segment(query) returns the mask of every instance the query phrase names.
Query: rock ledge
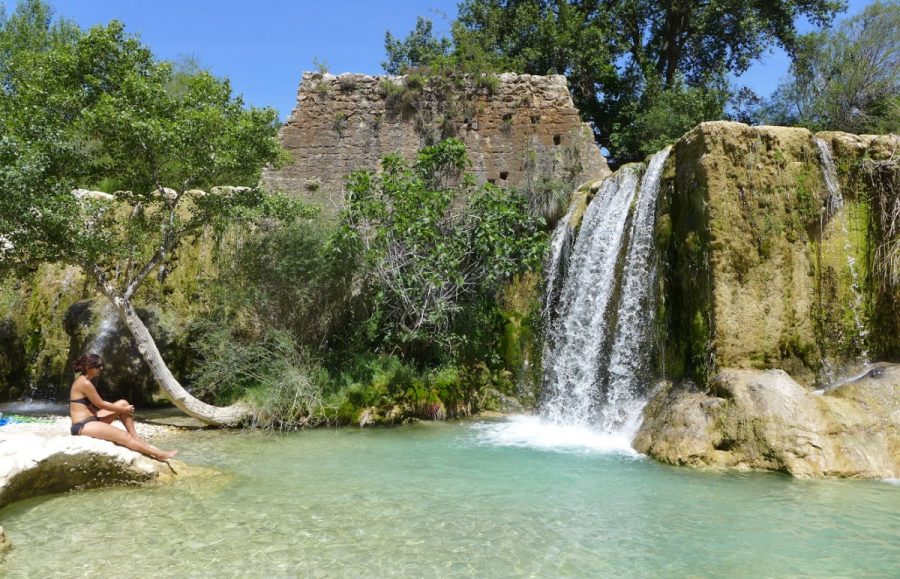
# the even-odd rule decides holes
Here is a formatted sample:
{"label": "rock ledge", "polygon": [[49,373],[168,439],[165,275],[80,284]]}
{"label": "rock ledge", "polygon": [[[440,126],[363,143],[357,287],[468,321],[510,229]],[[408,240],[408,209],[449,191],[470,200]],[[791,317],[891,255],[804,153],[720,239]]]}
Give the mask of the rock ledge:
{"label": "rock ledge", "polygon": [[39,431],[33,432],[21,431],[6,433],[0,430],[0,509],[17,501],[42,495],[118,484],[136,484],[154,481],[171,481],[206,469],[189,466],[179,461],[171,461],[171,465],[153,460],[133,451],[106,441],[83,436],[75,437],[66,433]]}
{"label": "rock ledge", "polygon": [[881,364],[866,376],[819,395],[797,383],[783,370],[723,370],[713,381],[709,392],[702,392],[685,385],[664,385],[644,409],[644,421],[634,441],[635,449],[666,463],[699,467],[725,467],[749,470],[772,470],[785,472],[800,478],[827,478],[893,479],[900,477],[900,365]]}

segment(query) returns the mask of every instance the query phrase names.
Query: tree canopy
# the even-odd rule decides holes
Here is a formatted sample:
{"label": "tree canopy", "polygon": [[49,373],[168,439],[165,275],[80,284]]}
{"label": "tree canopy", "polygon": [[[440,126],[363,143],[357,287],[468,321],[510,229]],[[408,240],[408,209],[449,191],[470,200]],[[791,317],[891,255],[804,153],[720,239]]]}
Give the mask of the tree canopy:
{"label": "tree canopy", "polygon": [[[177,75],[171,64],[157,59],[117,21],[84,32],[65,20],[53,21],[47,5],[37,0],[21,3],[14,13],[0,23],[0,80],[0,185],[4,192],[0,205],[0,230],[8,241],[3,266],[30,267],[39,262],[66,262],[84,267],[99,266],[122,273],[119,262],[148,246],[172,250],[177,240],[243,205],[260,202],[253,190],[230,189],[213,202],[197,196],[191,216],[176,210],[185,191],[223,184],[255,186],[263,164],[279,162],[283,154],[276,138],[278,125],[275,110],[246,108],[241,98],[232,95],[229,83],[204,72]],[[117,192],[112,205],[71,195],[74,189],[100,189]],[[127,219],[110,207],[125,204],[132,210]],[[151,244],[150,236],[161,237]]]}
{"label": "tree canopy", "polygon": [[896,130],[900,125],[900,3],[895,1],[874,2],[860,14],[844,21],[836,29],[811,33],[800,38],[789,80],[781,84],[773,97],[768,113],[770,122],[803,125],[815,130],[829,129],[860,133],[864,132],[877,133]]}
{"label": "tree canopy", "polygon": [[[209,226],[221,225],[260,211],[289,213],[288,204],[264,195],[255,188],[263,165],[281,162],[285,155],[277,139],[278,120],[274,109],[245,107],[241,97],[232,95],[230,83],[199,70],[175,70],[171,63],[159,61],[117,21],[85,31],[65,20],[54,21],[51,10],[40,0],[21,2],[13,14],[0,20],[0,223],[0,273],[11,270],[26,272],[44,262],[77,265],[96,282],[98,289],[116,305],[156,378],[177,404],[200,410],[195,416],[215,422],[239,420],[242,411],[219,413],[190,397],[171,376],[146,328],[129,303],[139,286],[152,272],[162,277],[174,265],[180,244],[195,238]],[[110,195],[90,189],[113,191]]]}
{"label": "tree canopy", "polygon": [[452,43],[448,38],[436,38],[432,31],[432,21],[421,17],[417,17],[415,28],[404,40],[397,40],[388,30],[385,35],[385,47],[388,59],[381,64],[388,74],[401,74],[405,69],[431,63],[440,58],[447,56],[451,48]]}
{"label": "tree canopy", "polygon": [[[487,63],[496,71],[567,75],[575,103],[586,119],[593,122],[598,142],[609,149],[617,162],[640,159],[650,151],[642,146],[646,130],[666,138],[676,138],[684,125],[722,117],[729,92],[725,79],[728,73],[742,73],[770,46],[779,45],[793,55],[799,46],[795,20],[802,15],[818,26],[828,25],[845,4],[842,0],[781,0],[773,2],[743,2],[736,0],[665,1],[621,0],[606,2],[575,0],[463,0],[453,29],[453,57],[460,63]],[[681,116],[680,122],[655,122],[664,118],[660,111]],[[701,104],[691,107],[682,106],[685,99],[700,98]]]}

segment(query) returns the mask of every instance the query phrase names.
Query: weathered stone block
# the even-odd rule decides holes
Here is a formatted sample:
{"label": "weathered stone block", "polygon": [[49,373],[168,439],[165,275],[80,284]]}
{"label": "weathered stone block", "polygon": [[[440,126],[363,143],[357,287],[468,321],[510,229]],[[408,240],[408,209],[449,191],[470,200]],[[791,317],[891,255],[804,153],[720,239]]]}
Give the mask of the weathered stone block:
{"label": "weathered stone block", "polygon": [[[281,131],[281,140],[294,159],[294,163],[279,170],[265,169],[262,180],[266,187],[302,197],[334,216],[341,206],[345,176],[356,169],[377,169],[381,157],[394,152],[412,160],[419,148],[452,135],[466,143],[473,174],[480,180],[528,191],[543,177],[565,180],[571,188],[587,180],[605,176],[610,172],[587,124],[582,122],[569,94],[564,76],[502,74],[493,93],[470,78],[446,81],[438,87],[420,77],[376,77],[349,74],[339,75],[304,73],[298,92],[297,105]],[[310,186],[315,179],[319,186]]]}

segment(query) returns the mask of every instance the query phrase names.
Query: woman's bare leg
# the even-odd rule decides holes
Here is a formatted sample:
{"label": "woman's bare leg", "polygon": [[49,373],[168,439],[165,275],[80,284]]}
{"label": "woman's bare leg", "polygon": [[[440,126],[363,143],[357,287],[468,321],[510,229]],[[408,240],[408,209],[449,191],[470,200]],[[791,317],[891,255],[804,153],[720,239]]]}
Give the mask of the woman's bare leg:
{"label": "woman's bare leg", "polygon": [[[110,424],[117,419],[121,421],[127,432],[138,439],[143,440],[143,438],[137,433],[133,416],[122,413],[118,413],[106,410],[100,410],[97,415],[98,419],[109,424]],[[117,402],[127,402],[124,400],[120,400]]]}
{"label": "woman's bare leg", "polygon": [[175,456],[178,450],[165,451],[153,446],[134,436],[102,421],[96,421],[85,424],[81,432],[81,434],[108,441],[141,453],[157,460],[164,461]]}

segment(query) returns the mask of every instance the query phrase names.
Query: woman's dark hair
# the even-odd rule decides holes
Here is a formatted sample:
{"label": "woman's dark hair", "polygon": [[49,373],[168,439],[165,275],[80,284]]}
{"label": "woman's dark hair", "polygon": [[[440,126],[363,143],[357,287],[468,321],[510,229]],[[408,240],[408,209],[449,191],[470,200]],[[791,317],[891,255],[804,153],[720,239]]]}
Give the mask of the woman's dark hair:
{"label": "woman's dark hair", "polygon": [[92,353],[85,354],[76,359],[73,364],[73,368],[76,373],[84,374],[87,369],[102,367],[103,361],[99,355]]}

